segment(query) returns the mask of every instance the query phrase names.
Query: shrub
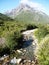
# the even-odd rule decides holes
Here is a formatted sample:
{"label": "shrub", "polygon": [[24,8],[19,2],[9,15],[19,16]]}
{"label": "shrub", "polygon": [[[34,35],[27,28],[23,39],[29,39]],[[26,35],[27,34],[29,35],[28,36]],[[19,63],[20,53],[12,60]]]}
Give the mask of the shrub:
{"label": "shrub", "polygon": [[34,25],[30,24],[28,25],[27,26],[27,30],[29,30],[37,28],[38,27],[34,24],[32,24]]}
{"label": "shrub", "polygon": [[0,56],[6,54],[10,54],[12,51],[13,50],[21,48],[23,44],[23,37],[19,31],[14,31],[13,33],[9,32],[11,33],[6,34],[5,39],[5,43],[4,44],[0,46]]}
{"label": "shrub", "polygon": [[6,40],[5,45],[11,50],[15,49],[16,47],[16,49],[20,48],[21,45],[22,47],[22,39],[23,39],[21,34],[18,30],[16,33],[16,31],[12,33],[11,33],[6,36]]}

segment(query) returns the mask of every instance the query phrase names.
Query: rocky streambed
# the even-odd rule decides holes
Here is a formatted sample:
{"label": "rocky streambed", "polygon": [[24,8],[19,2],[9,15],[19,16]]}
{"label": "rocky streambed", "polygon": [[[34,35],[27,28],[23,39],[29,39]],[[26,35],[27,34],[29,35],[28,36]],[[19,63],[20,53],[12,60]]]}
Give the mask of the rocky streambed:
{"label": "rocky streambed", "polygon": [[34,30],[30,30],[23,32],[24,38],[24,42],[25,40],[23,47],[26,51],[25,53],[24,51],[24,56],[26,56],[26,58],[31,60],[35,60],[36,53],[38,49],[38,41],[34,35],[34,33],[33,35],[34,31],[38,30],[36,29]]}
{"label": "rocky streambed", "polygon": [[6,56],[5,54],[4,56],[0,58],[0,65],[34,65],[38,63],[37,61],[36,54],[38,47],[37,41],[38,42],[34,35],[33,36],[33,32],[36,30],[28,30],[30,31],[26,31],[22,33],[24,36],[24,41],[23,39],[24,42],[23,47],[20,49],[15,51],[15,53],[21,54],[20,55],[17,59],[15,56],[12,58],[11,59],[9,55]]}

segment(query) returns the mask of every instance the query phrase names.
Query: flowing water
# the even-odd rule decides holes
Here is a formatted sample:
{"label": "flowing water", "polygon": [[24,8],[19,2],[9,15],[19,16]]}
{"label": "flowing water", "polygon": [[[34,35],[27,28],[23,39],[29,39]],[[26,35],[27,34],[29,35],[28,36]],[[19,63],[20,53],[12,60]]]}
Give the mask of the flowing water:
{"label": "flowing water", "polygon": [[35,52],[37,46],[37,42],[34,40],[33,39],[32,35],[30,40],[30,38],[24,42],[23,48],[27,51],[24,53],[24,55],[27,59],[34,60],[35,60],[35,54],[36,50]]}

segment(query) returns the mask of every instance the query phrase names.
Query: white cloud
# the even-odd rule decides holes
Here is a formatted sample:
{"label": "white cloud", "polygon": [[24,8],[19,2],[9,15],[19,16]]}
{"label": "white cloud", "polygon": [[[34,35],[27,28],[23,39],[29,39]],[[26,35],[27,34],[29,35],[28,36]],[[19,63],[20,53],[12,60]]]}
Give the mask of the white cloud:
{"label": "white cloud", "polygon": [[29,0],[21,0],[20,2],[25,4],[29,2]]}
{"label": "white cloud", "polygon": [[45,9],[43,6],[43,5],[40,4],[32,1],[33,0],[20,0],[20,3],[26,4],[30,5],[30,6],[35,8],[36,9],[40,11],[43,11],[44,13]]}

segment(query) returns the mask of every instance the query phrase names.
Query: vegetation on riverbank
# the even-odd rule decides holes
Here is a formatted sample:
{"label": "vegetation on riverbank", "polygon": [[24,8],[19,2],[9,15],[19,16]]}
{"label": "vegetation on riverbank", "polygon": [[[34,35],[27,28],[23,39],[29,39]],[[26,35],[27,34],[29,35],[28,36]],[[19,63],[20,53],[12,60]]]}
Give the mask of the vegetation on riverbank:
{"label": "vegetation on riverbank", "polygon": [[[6,20],[6,18],[7,17],[8,19],[9,17],[6,16],[6,17],[4,16],[4,18],[3,20],[1,15],[1,20],[3,21],[0,21],[0,56],[4,55],[5,54],[9,54],[13,51],[12,50],[21,48],[23,45],[23,37],[21,33],[26,30],[28,30],[33,29],[37,27],[35,24],[33,24],[22,22],[15,20],[17,21],[10,19]],[[3,42],[2,43],[2,41],[3,41]],[[7,51],[8,51],[8,52],[7,53]]]}
{"label": "vegetation on riverbank", "polygon": [[39,48],[37,54],[38,65],[49,65],[49,25],[43,25],[39,26],[39,28],[34,32],[36,33],[34,33],[36,37],[38,40]]}
{"label": "vegetation on riverbank", "polygon": [[[24,31],[37,28],[37,29],[34,33],[34,34],[38,40],[39,46],[38,55],[37,53],[38,58],[38,62],[39,64],[37,65],[49,65],[49,24],[45,24],[41,23],[43,24],[39,23],[35,24],[37,23],[31,23],[19,21],[11,19],[10,20],[8,16],[7,18],[5,17],[2,16],[0,19],[0,56],[4,55],[5,54],[10,54],[11,56],[11,53],[13,57],[13,54],[11,52],[16,49],[22,48],[23,44],[23,37],[21,33]],[[17,54],[16,54],[17,56],[19,55]],[[1,18],[3,17],[4,19]],[[8,20],[7,21],[7,19],[8,19]],[[8,52],[7,53],[7,51],[8,51]],[[14,55],[15,55],[15,54],[14,53]]]}

